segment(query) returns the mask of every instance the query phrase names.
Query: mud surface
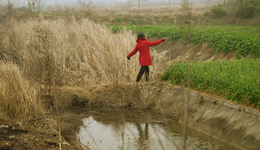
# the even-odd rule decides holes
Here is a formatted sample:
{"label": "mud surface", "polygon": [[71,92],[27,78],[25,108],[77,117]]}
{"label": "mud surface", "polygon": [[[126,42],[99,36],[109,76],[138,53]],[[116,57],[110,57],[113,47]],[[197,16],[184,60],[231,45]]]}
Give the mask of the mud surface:
{"label": "mud surface", "polygon": [[[52,150],[59,149],[59,134],[48,121],[44,120],[42,120],[38,121],[32,122],[25,127],[20,127],[19,125],[11,126],[3,124],[0,123],[0,150]],[[62,149],[71,150],[75,149],[71,146],[62,138],[61,143]]]}

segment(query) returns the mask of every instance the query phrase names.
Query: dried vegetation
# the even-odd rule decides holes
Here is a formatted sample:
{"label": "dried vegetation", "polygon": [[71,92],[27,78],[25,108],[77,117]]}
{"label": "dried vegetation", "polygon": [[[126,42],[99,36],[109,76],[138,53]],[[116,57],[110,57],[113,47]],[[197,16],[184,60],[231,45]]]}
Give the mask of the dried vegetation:
{"label": "dried vegetation", "polygon": [[[24,70],[28,78],[32,79],[42,84],[45,80],[43,76],[47,74],[46,70],[50,70],[50,66],[54,72],[48,74],[55,74],[55,76],[59,81],[59,85],[73,85],[100,84],[109,83],[115,80],[119,80],[123,82],[131,82],[135,80],[139,68],[138,57],[133,57],[133,60],[129,61],[124,57],[132,50],[135,43],[135,37],[131,31],[123,31],[117,34],[113,34],[108,28],[95,24],[87,19],[75,20],[75,18],[71,18],[70,20],[60,19],[54,21],[48,20],[32,20],[24,22],[14,22],[12,26],[3,30],[7,30],[1,35],[5,37],[2,41],[2,48],[1,53],[4,59],[13,61]],[[158,71],[152,68],[152,78],[156,78]]]}
{"label": "dried vegetation", "polygon": [[8,62],[4,63],[5,62],[0,62],[0,100],[1,98],[0,105],[0,110],[4,113],[8,115],[11,119],[20,120],[28,120],[32,117],[36,115],[40,115],[43,113],[41,109],[38,109],[43,106],[41,101],[39,101],[38,97],[38,93],[39,89],[38,85],[29,82],[21,76],[21,75],[20,71],[18,67],[12,63]]}
{"label": "dried vegetation", "polygon": [[[2,110],[7,111],[5,106],[14,112],[10,113],[14,115],[18,114],[22,108],[26,108],[30,114],[34,112],[33,108],[37,109],[38,106],[43,109],[47,109],[48,107],[40,105],[40,101],[45,102],[45,104],[53,106],[56,102],[54,100],[58,88],[63,86],[82,87],[87,87],[91,85],[103,85],[117,83],[114,85],[125,82],[129,83],[134,82],[140,67],[138,60],[138,56],[133,57],[130,61],[126,59],[127,54],[134,48],[136,38],[131,31],[125,30],[114,35],[111,30],[103,26],[94,23],[86,19],[77,20],[72,17],[69,19],[62,19],[52,20],[38,19],[19,22],[14,21],[11,25],[2,25],[1,31],[0,54],[0,59],[4,60],[8,62],[1,65],[1,83],[7,86],[1,86],[4,100]],[[156,64],[151,67],[151,79],[158,79],[159,74],[162,70],[161,63],[159,59]],[[11,102],[9,98],[5,96],[9,93],[17,93]],[[19,84],[17,88],[12,88],[12,83]],[[118,87],[120,93],[123,88],[128,92],[126,88]],[[23,103],[24,99],[29,103]],[[8,105],[12,103],[12,108]],[[12,66],[9,62],[13,62]],[[20,103],[23,105],[15,105]],[[10,80],[10,83],[5,83]],[[61,105],[59,101],[57,104]],[[26,106],[33,106],[32,108]]]}

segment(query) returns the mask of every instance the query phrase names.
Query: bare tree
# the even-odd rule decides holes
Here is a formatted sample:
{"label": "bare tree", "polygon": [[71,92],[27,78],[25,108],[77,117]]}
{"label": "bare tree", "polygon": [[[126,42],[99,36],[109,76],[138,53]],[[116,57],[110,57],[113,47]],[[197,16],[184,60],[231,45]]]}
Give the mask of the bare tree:
{"label": "bare tree", "polygon": [[89,9],[90,5],[91,7],[92,1],[93,0],[78,0],[78,9],[83,12],[81,13],[84,14],[84,11],[88,9]]}
{"label": "bare tree", "polygon": [[129,1],[129,10],[130,8],[130,0]]}
{"label": "bare tree", "polygon": [[0,0],[0,15],[2,15],[6,12],[6,8],[4,4],[5,4],[3,0]]}
{"label": "bare tree", "polygon": [[27,0],[28,5],[30,12],[34,11],[38,10],[36,11],[41,11],[43,7],[45,4],[46,3],[41,2],[44,0]]}
{"label": "bare tree", "polygon": [[12,0],[0,0],[0,16],[3,15],[8,15],[6,16],[11,17],[13,12],[15,11],[13,11],[14,9],[13,8],[14,4],[10,1]]}
{"label": "bare tree", "polygon": [[30,12],[34,11],[36,8],[36,4],[37,0],[27,0],[28,5],[29,9]]}
{"label": "bare tree", "polygon": [[8,16],[11,17],[13,10],[13,3],[10,2],[10,0],[8,0],[7,8],[8,12]]}
{"label": "bare tree", "polygon": [[61,5],[58,0],[56,0],[56,5],[55,12],[59,11],[60,13],[61,9]]}
{"label": "bare tree", "polygon": [[138,8],[140,8],[140,0],[138,0]]}
{"label": "bare tree", "polygon": [[50,4],[47,8],[48,11],[52,11],[53,9],[53,8]]}

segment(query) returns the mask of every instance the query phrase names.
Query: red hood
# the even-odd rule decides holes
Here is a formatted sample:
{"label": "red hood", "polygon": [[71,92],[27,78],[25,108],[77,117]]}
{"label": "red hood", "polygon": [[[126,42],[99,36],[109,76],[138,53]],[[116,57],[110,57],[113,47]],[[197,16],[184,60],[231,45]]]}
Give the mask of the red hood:
{"label": "red hood", "polygon": [[147,41],[147,39],[142,37],[143,38],[138,38],[136,41],[136,43],[139,43],[143,41]]}

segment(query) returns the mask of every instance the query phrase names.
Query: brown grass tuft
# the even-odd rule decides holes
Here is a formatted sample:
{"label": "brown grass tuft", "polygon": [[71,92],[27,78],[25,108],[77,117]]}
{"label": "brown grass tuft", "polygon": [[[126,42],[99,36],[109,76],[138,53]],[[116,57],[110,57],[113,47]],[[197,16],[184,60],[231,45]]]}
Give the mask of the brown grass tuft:
{"label": "brown grass tuft", "polygon": [[22,77],[20,71],[18,67],[12,63],[8,63],[0,62],[0,111],[1,111],[9,116],[10,118],[23,121],[28,120],[32,117],[43,114],[42,104],[38,99],[38,86],[30,83]]}
{"label": "brown grass tuft", "polygon": [[63,87],[59,89],[60,96],[59,100],[62,104],[79,107],[89,107],[112,108],[126,108],[144,110],[149,110],[158,111],[165,115],[165,117],[170,118],[177,118],[179,114],[184,110],[176,107],[177,105],[173,101],[169,101],[165,102],[160,99],[160,96],[167,92],[167,87],[170,86],[166,83],[160,82],[152,82],[150,83],[139,84],[123,83],[118,83],[120,84],[115,83],[103,85],[97,85],[85,87]]}

